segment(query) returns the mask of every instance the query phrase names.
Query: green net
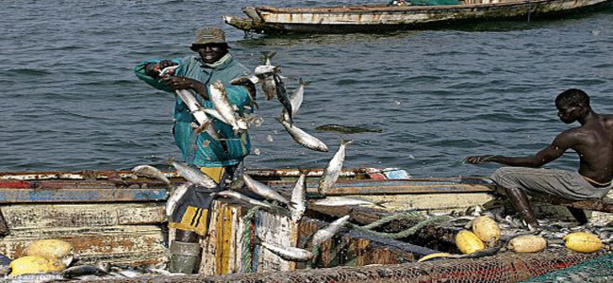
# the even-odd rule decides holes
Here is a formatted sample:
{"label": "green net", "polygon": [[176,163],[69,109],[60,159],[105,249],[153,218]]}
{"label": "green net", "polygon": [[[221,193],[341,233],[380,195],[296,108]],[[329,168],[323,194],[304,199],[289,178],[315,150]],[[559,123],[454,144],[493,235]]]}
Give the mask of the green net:
{"label": "green net", "polygon": [[536,277],[524,282],[580,282],[584,283],[589,282],[613,282],[613,254],[608,254],[571,267],[548,273],[538,277]]}

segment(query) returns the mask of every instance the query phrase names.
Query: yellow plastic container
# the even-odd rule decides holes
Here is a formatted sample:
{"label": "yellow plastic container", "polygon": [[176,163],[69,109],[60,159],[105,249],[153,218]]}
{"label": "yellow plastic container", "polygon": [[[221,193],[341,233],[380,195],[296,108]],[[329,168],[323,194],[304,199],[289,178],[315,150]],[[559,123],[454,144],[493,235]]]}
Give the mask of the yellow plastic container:
{"label": "yellow plastic container", "polygon": [[47,239],[43,240],[36,241],[28,245],[24,251],[24,255],[29,256],[41,256],[53,260],[58,260],[62,262],[65,266],[69,266],[72,261],[74,257],[73,246],[69,243],[61,240],[53,239]]}
{"label": "yellow plastic container", "polygon": [[44,257],[40,256],[25,256],[19,258],[12,261],[9,266],[12,271],[10,275],[12,276],[16,276],[24,274],[29,274],[44,273],[55,272],[56,269],[50,261]]}
{"label": "yellow plastic container", "polygon": [[481,240],[490,246],[494,245],[500,240],[501,236],[501,231],[497,223],[492,219],[485,216],[481,216],[474,219],[472,223],[472,229],[475,235]]}
{"label": "yellow plastic container", "polygon": [[588,253],[599,251],[603,246],[602,241],[596,236],[590,233],[586,232],[574,232],[566,235],[563,239],[567,248],[577,252]]}
{"label": "yellow plastic container", "polygon": [[540,236],[532,235],[525,235],[523,236],[519,236],[514,238],[509,241],[508,248],[510,250],[519,253],[530,253],[539,252],[543,250],[547,247],[547,243],[546,239]]}
{"label": "yellow plastic container", "polygon": [[455,238],[456,244],[459,250],[464,254],[468,254],[485,249],[485,244],[472,232],[465,230],[458,232]]}

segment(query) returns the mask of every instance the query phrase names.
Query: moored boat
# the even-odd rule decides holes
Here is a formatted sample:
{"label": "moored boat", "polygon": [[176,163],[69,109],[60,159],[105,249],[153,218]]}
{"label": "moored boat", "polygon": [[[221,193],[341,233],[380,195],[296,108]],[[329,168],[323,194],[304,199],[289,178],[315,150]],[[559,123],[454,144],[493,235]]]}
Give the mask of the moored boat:
{"label": "moored boat", "polygon": [[583,10],[592,9],[611,2],[611,0],[468,0],[459,1],[457,5],[438,5],[434,6],[422,5],[395,6],[387,5],[363,5],[327,7],[274,7],[270,6],[244,7],[243,11],[248,17],[223,16],[224,21],[230,25],[247,32],[262,33],[338,33],[380,31],[404,29],[416,29],[470,22],[478,22],[490,20],[515,19],[529,20],[533,18],[540,18]]}

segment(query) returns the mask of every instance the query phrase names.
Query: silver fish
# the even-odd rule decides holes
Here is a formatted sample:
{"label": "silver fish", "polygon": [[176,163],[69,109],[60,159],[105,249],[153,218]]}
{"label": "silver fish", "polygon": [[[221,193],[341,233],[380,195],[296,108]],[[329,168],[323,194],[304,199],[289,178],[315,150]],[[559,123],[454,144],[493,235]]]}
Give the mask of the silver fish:
{"label": "silver fish", "polygon": [[210,189],[216,188],[217,184],[212,178],[205,174],[197,168],[191,167],[185,164],[176,162],[171,160],[170,164],[174,166],[180,176],[184,177],[187,181],[200,186]]}
{"label": "silver fish", "polygon": [[284,112],[287,116],[285,120],[289,121],[290,124],[294,124],[292,119],[293,115],[292,105],[283,81],[282,80],[279,75],[275,74],[273,74],[273,78],[275,82],[276,95],[278,100],[282,104],[284,108]]}
{"label": "silver fish", "polygon": [[308,172],[304,171],[304,172],[301,171],[298,179],[293,189],[289,206],[291,214],[292,221],[296,222],[300,221],[306,210],[306,177]]}
{"label": "silver fish", "polygon": [[218,196],[236,199],[237,200],[248,203],[253,205],[265,207],[270,209],[273,207],[268,204],[254,199],[253,199],[235,191],[225,190],[224,191],[218,192],[217,195]]}
{"label": "silver fish", "polygon": [[340,175],[341,170],[345,159],[346,146],[352,143],[352,141],[348,141],[341,139],[341,143],[338,150],[333,157],[329,162],[324,172],[319,180],[318,192],[323,195],[337,180]]}
{"label": "silver fish", "polygon": [[299,128],[295,124],[291,124],[282,116],[279,118],[274,118],[278,121],[283,125],[286,130],[295,141],[299,144],[307,148],[318,151],[323,152],[328,152],[329,150],[326,144],[320,140],[309,134]]}
{"label": "silver fish", "polygon": [[215,108],[221,115],[227,123],[229,125],[231,125],[235,133],[243,132],[248,129],[248,124],[241,119],[236,118],[235,106],[231,105],[229,101],[224,87],[221,81],[217,81],[210,86],[209,93],[210,99],[213,104]]}
{"label": "silver fish", "polygon": [[261,80],[262,84],[261,87],[263,92],[266,99],[266,100],[270,100],[274,97],[276,96],[276,92],[277,86],[273,76],[271,76]]}
{"label": "silver fish", "polygon": [[304,92],[305,86],[309,84],[305,82],[304,82],[302,78],[299,78],[299,85],[298,89],[294,92],[290,98],[290,102],[292,106],[292,113],[293,115],[297,114],[297,113],[301,106],[303,102],[304,98]]}
{"label": "silver fish", "polygon": [[300,262],[307,261],[313,258],[314,254],[307,250],[294,247],[286,247],[264,242],[259,243],[264,247],[280,257],[285,260],[290,261],[295,261]]}
{"label": "silver fish", "polygon": [[375,203],[365,200],[353,198],[343,197],[325,197],[327,198],[320,199],[313,202],[313,204],[321,206],[348,206],[369,205],[381,205],[376,203]]}
{"label": "silver fish", "polygon": [[317,231],[313,236],[311,242],[311,247],[315,247],[329,239],[330,239],[346,224],[350,217],[350,215],[346,215],[338,219],[331,223],[327,226]]}
{"label": "silver fish", "polygon": [[266,185],[253,179],[253,178],[246,174],[242,174],[243,180],[249,189],[257,194],[262,196],[268,199],[274,200],[286,204],[290,203],[282,196],[278,192]]}
{"label": "silver fish", "polygon": [[152,166],[148,165],[140,165],[135,167],[131,170],[137,175],[152,178],[157,179],[167,184],[170,184],[170,180],[158,169]]}
{"label": "silver fish", "polygon": [[176,93],[187,106],[190,112],[195,119],[199,126],[197,129],[197,133],[206,132],[215,140],[219,140],[220,138],[210,119],[207,116],[204,110],[204,108],[197,100],[194,96],[192,90],[183,89],[181,90],[175,90]]}
{"label": "silver fish", "polygon": [[255,68],[254,72],[257,77],[261,79],[265,77],[269,76],[278,71],[278,67],[272,65],[271,58],[277,53],[273,51],[271,52],[262,52],[262,56],[264,61],[264,65],[260,65]]}
{"label": "silver fish", "polygon": [[191,184],[193,183],[187,182],[180,185],[173,190],[167,200],[166,205],[166,214],[169,218],[173,213],[176,207],[177,203],[183,196],[187,191],[188,188],[194,184]]}

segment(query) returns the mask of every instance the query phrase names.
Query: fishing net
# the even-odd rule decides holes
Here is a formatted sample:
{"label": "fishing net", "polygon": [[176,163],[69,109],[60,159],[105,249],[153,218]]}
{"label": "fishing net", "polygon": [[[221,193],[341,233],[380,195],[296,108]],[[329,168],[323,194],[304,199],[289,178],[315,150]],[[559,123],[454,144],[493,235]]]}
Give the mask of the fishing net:
{"label": "fishing net", "polygon": [[537,277],[536,277],[524,282],[613,282],[613,254],[608,254],[574,266],[556,271]]}
{"label": "fishing net", "polygon": [[[594,254],[569,253],[565,251],[552,252],[547,251],[534,254],[517,254],[509,252],[490,257],[475,259],[451,259],[417,263],[411,263],[391,265],[376,265],[357,267],[341,267],[318,269],[307,269],[288,272],[250,273],[208,277],[201,276],[159,277],[149,282],[240,282],[244,283],[271,282],[287,283],[292,282],[388,282],[393,283],[412,282],[516,282],[529,279],[553,271],[577,265],[598,256]],[[142,282],[135,279],[124,279],[112,282]],[[610,272],[611,260],[606,271]]]}

